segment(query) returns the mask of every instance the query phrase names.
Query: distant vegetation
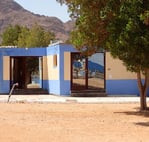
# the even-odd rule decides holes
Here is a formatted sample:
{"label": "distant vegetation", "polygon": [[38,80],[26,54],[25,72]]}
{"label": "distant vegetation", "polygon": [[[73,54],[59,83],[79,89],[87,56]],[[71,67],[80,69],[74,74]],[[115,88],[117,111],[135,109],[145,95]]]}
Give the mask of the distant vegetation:
{"label": "distant vegetation", "polygon": [[31,28],[27,28],[26,26],[22,26],[16,25],[15,26],[9,25],[4,31],[1,36],[2,37],[2,41],[1,45],[4,46],[10,46],[25,47],[29,48],[30,47],[47,47],[49,45],[50,41],[55,39],[55,37],[54,33],[47,31],[46,31],[40,26],[36,24]]}
{"label": "distant vegetation", "polygon": [[[57,0],[58,2],[66,4],[72,18],[76,19],[76,26],[72,34],[71,38],[72,42],[80,51],[85,52],[86,55],[92,55],[102,47],[106,50],[110,51],[113,56],[114,57],[122,60],[127,69],[132,72],[135,72],[137,75],[138,88],[140,92],[140,110],[147,110],[147,103],[146,99],[147,93],[149,89],[149,62],[148,58],[149,52],[149,0]],[[142,74],[144,75],[142,78]]]}

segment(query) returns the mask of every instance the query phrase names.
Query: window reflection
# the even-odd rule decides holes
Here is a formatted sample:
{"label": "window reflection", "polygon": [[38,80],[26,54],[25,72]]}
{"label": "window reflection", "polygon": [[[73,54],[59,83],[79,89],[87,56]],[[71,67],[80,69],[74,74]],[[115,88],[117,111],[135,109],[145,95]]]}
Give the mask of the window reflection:
{"label": "window reflection", "polygon": [[97,53],[88,58],[88,88],[104,88],[104,53]]}

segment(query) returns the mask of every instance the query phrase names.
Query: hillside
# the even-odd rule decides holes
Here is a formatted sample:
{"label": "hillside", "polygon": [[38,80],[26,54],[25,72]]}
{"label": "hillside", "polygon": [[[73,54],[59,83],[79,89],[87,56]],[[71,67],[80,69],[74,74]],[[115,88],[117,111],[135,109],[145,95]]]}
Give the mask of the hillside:
{"label": "hillside", "polygon": [[55,17],[51,17],[35,14],[31,12],[26,10],[21,6],[13,0],[0,0],[0,34],[2,33],[5,28],[6,27],[11,24],[13,25],[18,24],[24,26],[30,27],[36,23],[41,26],[47,30],[48,30],[55,33],[57,39],[59,39],[65,41],[69,38],[69,34],[73,27],[74,23],[75,22],[69,21],[65,23],[64,23],[59,19]]}

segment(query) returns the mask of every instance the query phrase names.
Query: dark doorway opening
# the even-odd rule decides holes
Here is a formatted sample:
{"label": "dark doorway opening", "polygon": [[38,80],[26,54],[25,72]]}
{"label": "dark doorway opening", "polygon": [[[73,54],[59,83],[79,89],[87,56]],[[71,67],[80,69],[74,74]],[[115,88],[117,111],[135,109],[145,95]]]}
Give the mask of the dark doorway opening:
{"label": "dark doorway opening", "polygon": [[85,90],[90,90],[95,91],[93,90],[105,92],[105,54],[103,53],[96,53],[93,55],[87,58],[80,53],[71,53],[71,90],[80,90],[78,91]]}
{"label": "dark doorway opening", "polygon": [[18,87],[19,89],[36,88],[42,88],[42,57],[11,57],[10,60],[10,86],[11,88],[14,83],[18,83]]}

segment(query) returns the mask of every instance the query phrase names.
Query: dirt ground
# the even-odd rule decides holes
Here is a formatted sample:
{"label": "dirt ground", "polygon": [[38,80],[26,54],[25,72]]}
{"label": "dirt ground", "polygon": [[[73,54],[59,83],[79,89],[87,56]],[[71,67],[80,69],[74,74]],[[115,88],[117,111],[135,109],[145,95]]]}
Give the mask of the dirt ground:
{"label": "dirt ground", "polygon": [[79,104],[75,103],[59,104],[40,104],[34,103],[30,104],[16,103],[11,104],[1,103],[0,106],[0,142],[149,142],[149,112],[141,113],[138,111],[139,104]]}

